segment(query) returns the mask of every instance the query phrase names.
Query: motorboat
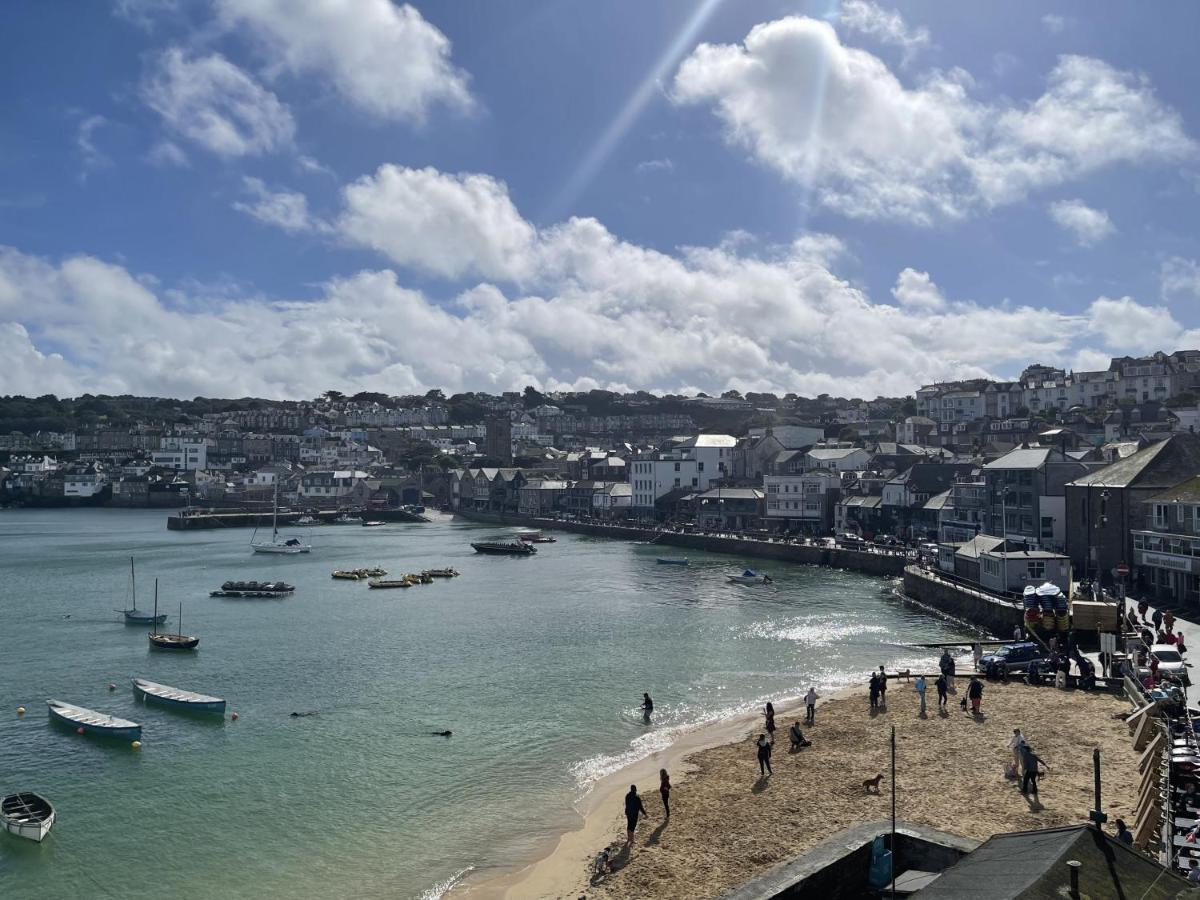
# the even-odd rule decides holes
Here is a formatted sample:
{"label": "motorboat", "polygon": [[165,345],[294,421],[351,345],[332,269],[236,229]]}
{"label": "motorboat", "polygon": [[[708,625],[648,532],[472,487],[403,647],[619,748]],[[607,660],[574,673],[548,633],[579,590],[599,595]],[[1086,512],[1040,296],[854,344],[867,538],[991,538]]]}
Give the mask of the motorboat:
{"label": "motorboat", "polygon": [[382,589],[405,588],[411,587],[413,583],[407,576],[406,578],[395,580],[389,580],[373,579],[368,581],[368,587],[374,589]]}
{"label": "motorboat", "polygon": [[448,568],[426,570],[421,574],[427,575],[433,578],[449,578],[456,577],[460,574],[454,568],[446,567]]}
{"label": "motorboat", "polygon": [[8,833],[26,839],[41,842],[50,831],[55,821],[55,812],[49,801],[35,793],[27,792],[9,795],[0,800],[0,821]]}
{"label": "motorboat", "polygon": [[386,525],[387,523],[383,521],[373,520],[368,521],[363,521],[362,523],[363,527],[378,527]]}
{"label": "motorboat", "polygon": [[388,574],[387,570],[380,567],[371,567],[352,570],[336,570],[330,574],[333,579],[347,580],[364,580],[370,578],[381,578]]}
{"label": "motorboat", "polygon": [[309,514],[304,514],[293,523],[299,526],[305,526],[309,527],[321,524],[321,520]]}
{"label": "motorboat", "polygon": [[556,539],[550,536],[546,536],[540,532],[520,532],[517,536],[521,541],[529,543],[555,543]]}
{"label": "motorboat", "polygon": [[227,581],[222,584],[221,589],[209,592],[211,597],[243,597],[248,598],[281,597],[294,592],[294,586],[284,582],[232,581]]}
{"label": "motorboat", "polygon": [[537,548],[528,543],[519,541],[515,542],[486,541],[471,543],[472,548],[478,553],[492,555],[504,555],[531,556],[537,552]]}
{"label": "motorboat", "polygon": [[131,608],[117,610],[123,614],[125,624],[143,626],[164,624],[167,618],[165,613],[160,616],[157,612],[139,611],[136,606],[136,576],[133,556],[130,561]]}
{"label": "motorboat", "polygon": [[311,552],[311,545],[296,538],[281,539],[278,532],[278,514],[279,510],[278,497],[278,480],[276,480],[273,500],[272,535],[270,541],[255,541],[257,530],[252,534],[251,545],[252,551],[256,553],[287,555],[292,555]]}
{"label": "motorboat", "polygon": [[363,520],[358,516],[352,516],[348,513],[344,512],[333,520],[333,524],[342,525],[354,525],[361,524]]}
{"label": "motorboat", "polygon": [[733,583],[749,585],[754,584],[769,584],[773,582],[770,576],[764,573],[758,573],[750,569],[746,569],[739,575],[726,575],[727,579]]}
{"label": "motorboat", "polygon": [[137,723],[50,698],[47,702],[51,719],[85,732],[109,737],[126,738],[137,741],[141,736],[142,726]]}
{"label": "motorboat", "polygon": [[675,558],[659,557],[655,559],[658,565],[688,566],[690,563],[688,558]]}
{"label": "motorboat", "polygon": [[226,701],[220,698],[169,686],[143,679],[133,678],[131,682],[137,695],[144,701],[151,701],[166,706],[200,712],[225,713]]}

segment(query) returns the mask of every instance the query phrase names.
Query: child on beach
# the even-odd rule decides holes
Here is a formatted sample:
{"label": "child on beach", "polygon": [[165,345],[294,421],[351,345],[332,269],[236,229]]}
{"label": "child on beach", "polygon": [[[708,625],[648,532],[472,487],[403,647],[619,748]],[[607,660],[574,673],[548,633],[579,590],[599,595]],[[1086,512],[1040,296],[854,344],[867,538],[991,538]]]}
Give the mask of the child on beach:
{"label": "child on beach", "polygon": [[806,706],[806,724],[810,725],[815,724],[815,712],[816,702],[820,697],[811,685],[804,699]]}

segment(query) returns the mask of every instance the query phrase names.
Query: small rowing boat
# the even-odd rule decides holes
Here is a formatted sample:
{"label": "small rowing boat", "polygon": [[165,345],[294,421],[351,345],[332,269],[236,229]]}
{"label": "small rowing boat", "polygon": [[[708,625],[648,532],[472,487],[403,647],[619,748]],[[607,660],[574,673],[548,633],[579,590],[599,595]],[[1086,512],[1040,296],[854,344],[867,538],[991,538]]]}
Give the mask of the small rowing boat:
{"label": "small rowing boat", "polygon": [[51,803],[37,794],[28,792],[6,796],[0,803],[0,820],[7,832],[21,838],[41,842],[53,826],[55,819],[55,814]]}
{"label": "small rowing boat", "polygon": [[137,723],[53,699],[47,700],[51,719],[87,732],[110,737],[128,738],[132,740],[140,739],[142,726]]}
{"label": "small rowing boat", "polygon": [[668,558],[660,557],[656,559],[657,564],[664,565],[685,566],[689,565],[689,558]]}
{"label": "small rowing boat", "polygon": [[753,584],[771,584],[772,580],[769,575],[758,573],[750,569],[746,569],[741,575],[726,575],[727,579],[733,583],[748,585]]}
{"label": "small rowing boat", "polygon": [[368,581],[368,587],[374,589],[382,589],[405,588],[412,587],[412,582],[407,578],[396,580],[386,580],[376,579]]}
{"label": "small rowing boat", "polygon": [[136,693],[144,700],[153,701],[165,706],[203,712],[224,713],[226,708],[226,701],[223,699],[161,684],[143,679],[133,678],[131,681]]}

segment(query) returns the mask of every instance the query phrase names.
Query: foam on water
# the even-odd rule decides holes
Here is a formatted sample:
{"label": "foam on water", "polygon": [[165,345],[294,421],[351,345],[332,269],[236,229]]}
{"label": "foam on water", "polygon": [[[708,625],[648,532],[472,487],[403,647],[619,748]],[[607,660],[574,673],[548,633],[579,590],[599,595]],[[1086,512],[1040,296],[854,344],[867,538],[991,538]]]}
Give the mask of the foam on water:
{"label": "foam on water", "polygon": [[448,878],[433,885],[421,892],[417,900],[441,900],[450,890],[463,881],[475,867],[469,865]]}

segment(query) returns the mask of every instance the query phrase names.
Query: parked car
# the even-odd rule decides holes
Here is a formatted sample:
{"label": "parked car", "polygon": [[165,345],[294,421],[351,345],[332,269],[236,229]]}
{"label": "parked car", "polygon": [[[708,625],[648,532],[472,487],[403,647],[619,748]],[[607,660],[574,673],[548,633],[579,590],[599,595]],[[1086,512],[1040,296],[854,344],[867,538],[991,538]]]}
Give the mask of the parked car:
{"label": "parked car", "polygon": [[[1165,673],[1180,678],[1184,685],[1190,685],[1190,679],[1187,669],[1187,665],[1175,646],[1170,644],[1155,644],[1149,650],[1158,660],[1159,664],[1158,669],[1159,673]],[[1144,668],[1142,673],[1147,673],[1150,669]]]}
{"label": "parked car", "polygon": [[898,540],[895,536],[887,534],[875,534],[873,541],[875,545],[883,547],[895,547],[902,546],[902,542]]}
{"label": "parked car", "polygon": [[993,668],[998,669],[1002,667],[1009,672],[1027,672],[1030,664],[1035,660],[1043,663],[1047,658],[1040,645],[1032,642],[1024,642],[1002,646],[984,654],[980,661],[980,670],[986,672]]}
{"label": "parked car", "polygon": [[849,533],[837,535],[835,541],[839,544],[845,544],[853,546],[861,545],[866,543],[864,539],[855,534]]}

